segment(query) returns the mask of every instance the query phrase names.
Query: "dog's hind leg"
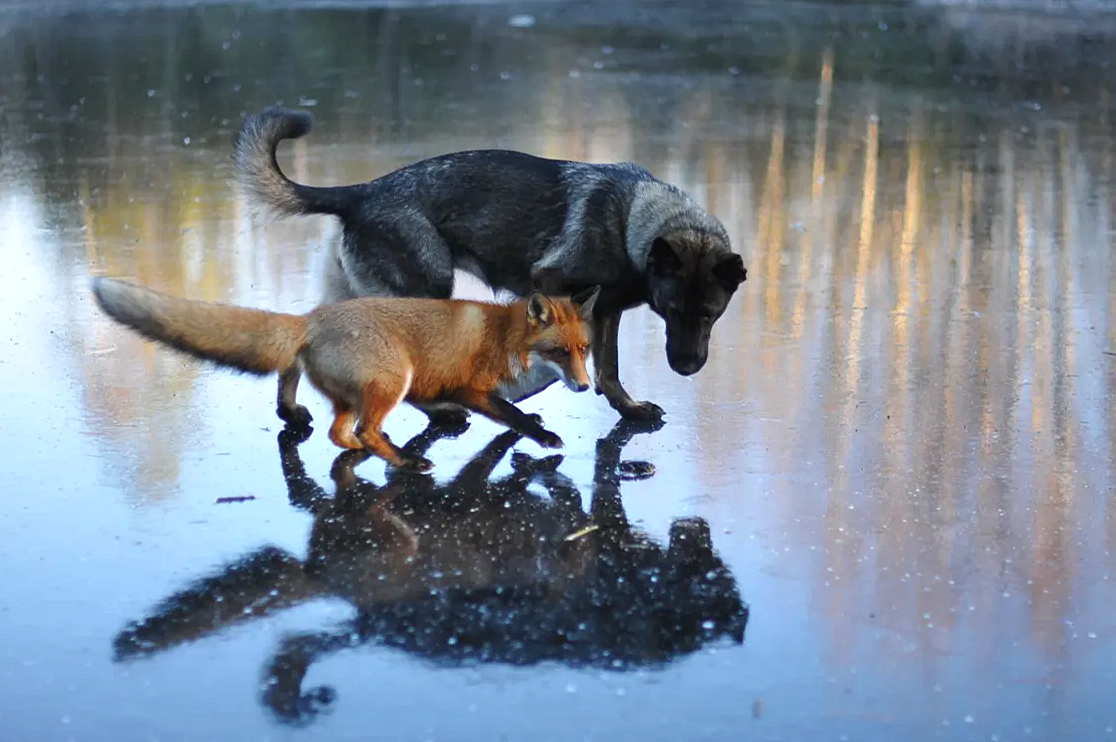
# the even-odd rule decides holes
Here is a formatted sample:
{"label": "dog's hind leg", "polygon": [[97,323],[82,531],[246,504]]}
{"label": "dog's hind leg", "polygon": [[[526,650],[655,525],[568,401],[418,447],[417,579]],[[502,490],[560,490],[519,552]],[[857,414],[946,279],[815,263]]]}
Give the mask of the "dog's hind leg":
{"label": "dog's hind leg", "polygon": [[337,235],[330,240],[322,280],[322,296],[320,304],[325,305],[359,297],[361,295],[355,291],[345,270],[343,258],[343,235]]}
{"label": "dog's hind leg", "polygon": [[356,296],[385,296],[451,298],[454,284],[454,264],[452,252],[433,224],[419,213],[405,212],[387,217],[366,220],[353,227],[347,227],[339,250],[340,266],[351,290]]}
{"label": "dog's hind leg", "polygon": [[460,406],[448,403],[426,402],[411,402],[412,406],[426,414],[431,425],[450,430],[455,430],[467,425],[468,417],[468,411]]}
{"label": "dog's hind leg", "polygon": [[[361,296],[399,296],[447,299],[452,296],[454,285],[454,259],[449,246],[429,221],[417,213],[405,213],[390,220],[381,220],[362,223],[359,230],[350,234],[343,243],[340,264],[349,285]],[[469,413],[460,406],[441,403],[413,404],[426,414],[432,424],[453,428],[464,426]]]}

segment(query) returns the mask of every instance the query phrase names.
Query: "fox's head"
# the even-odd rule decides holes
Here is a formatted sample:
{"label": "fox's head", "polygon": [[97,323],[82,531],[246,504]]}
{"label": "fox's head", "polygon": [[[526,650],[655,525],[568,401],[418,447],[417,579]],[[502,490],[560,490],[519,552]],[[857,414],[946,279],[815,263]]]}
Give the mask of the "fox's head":
{"label": "fox's head", "polygon": [[528,331],[526,339],[529,366],[543,365],[553,370],[569,389],[576,392],[583,392],[589,389],[590,383],[586,362],[590,347],[589,324],[600,287],[593,288],[568,298],[557,298],[535,292],[527,299],[527,319]]}

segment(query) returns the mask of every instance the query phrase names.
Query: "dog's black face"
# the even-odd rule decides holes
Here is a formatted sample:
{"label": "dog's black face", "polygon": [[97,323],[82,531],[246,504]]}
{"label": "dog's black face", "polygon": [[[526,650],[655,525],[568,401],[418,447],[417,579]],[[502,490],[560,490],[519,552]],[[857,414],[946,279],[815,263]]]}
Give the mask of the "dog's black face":
{"label": "dog's black face", "polygon": [[647,265],[650,295],[649,306],[666,322],[666,352],[669,365],[678,374],[688,376],[700,370],[707,361],[710,336],[713,325],[725,311],[736,289],[746,279],[747,273],[740,256],[732,252],[722,240],[710,235],[689,233],[656,238],[649,251]]}

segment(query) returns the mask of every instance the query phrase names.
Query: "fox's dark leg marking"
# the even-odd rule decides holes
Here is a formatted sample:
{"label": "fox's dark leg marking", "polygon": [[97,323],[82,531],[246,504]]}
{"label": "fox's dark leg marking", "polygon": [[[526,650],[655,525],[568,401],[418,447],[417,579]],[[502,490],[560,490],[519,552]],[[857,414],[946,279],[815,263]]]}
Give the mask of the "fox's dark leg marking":
{"label": "fox's dark leg marking", "polygon": [[543,428],[539,417],[524,413],[511,403],[495,395],[478,390],[459,390],[450,397],[453,401],[490,419],[505,425],[547,448],[559,448],[564,444],[559,436]]}
{"label": "fox's dark leg marking", "polygon": [[279,373],[277,404],[277,416],[294,427],[307,427],[312,421],[312,416],[305,406],[297,404],[296,399],[297,391],[301,376],[301,370],[297,364]]}

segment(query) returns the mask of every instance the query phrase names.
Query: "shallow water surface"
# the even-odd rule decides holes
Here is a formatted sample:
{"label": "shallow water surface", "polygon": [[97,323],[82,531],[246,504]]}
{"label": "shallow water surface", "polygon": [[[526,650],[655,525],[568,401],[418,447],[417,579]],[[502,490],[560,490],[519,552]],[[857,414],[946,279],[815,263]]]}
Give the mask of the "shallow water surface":
{"label": "shallow water surface", "polygon": [[[3,582],[0,591],[0,739],[598,739],[1116,739],[1116,403],[1116,289],[1112,14],[1076,18],[1006,9],[983,14],[938,4],[530,2],[449,6],[17,4],[0,9],[0,296],[8,349],[0,358]],[[665,426],[622,425],[601,397],[553,388],[524,404],[566,440],[561,460],[481,419],[440,437],[424,434],[424,416],[402,409],[386,425],[394,440],[429,447],[433,477],[389,475],[380,461],[339,457],[325,435],[326,402],[306,386],[302,395],[319,424],[308,440],[283,432],[274,414],[274,382],[215,370],[138,339],[98,313],[87,290],[90,274],[129,278],[175,294],[289,311],[314,307],[333,221],[319,217],[267,222],[229,186],[231,139],[243,115],[278,101],[315,112],[315,130],[279,153],[293,179],[313,184],[357,183],[433,153],[493,146],[590,161],[634,160],[687,190],[724,221],[750,273],[715,331],[708,366],[686,379],[666,367],[662,323],[644,308],[624,316],[620,370],[630,393],[667,409]],[[492,296],[464,278],[462,295]]]}

